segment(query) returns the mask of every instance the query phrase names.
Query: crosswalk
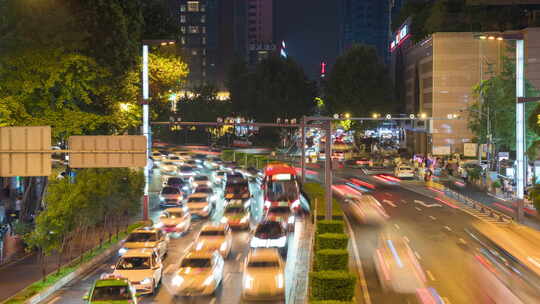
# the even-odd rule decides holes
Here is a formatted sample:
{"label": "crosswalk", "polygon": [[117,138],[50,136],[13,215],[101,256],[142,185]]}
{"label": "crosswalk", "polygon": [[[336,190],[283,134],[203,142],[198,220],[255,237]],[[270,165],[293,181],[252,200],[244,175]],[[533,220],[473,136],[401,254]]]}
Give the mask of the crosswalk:
{"label": "crosswalk", "polygon": [[497,215],[491,216],[487,210],[487,212],[483,212],[480,210],[474,208],[470,205],[457,201],[456,201],[460,206],[462,210],[474,217],[479,219],[483,221],[498,225],[507,225],[511,222],[505,219],[502,222],[501,220]]}

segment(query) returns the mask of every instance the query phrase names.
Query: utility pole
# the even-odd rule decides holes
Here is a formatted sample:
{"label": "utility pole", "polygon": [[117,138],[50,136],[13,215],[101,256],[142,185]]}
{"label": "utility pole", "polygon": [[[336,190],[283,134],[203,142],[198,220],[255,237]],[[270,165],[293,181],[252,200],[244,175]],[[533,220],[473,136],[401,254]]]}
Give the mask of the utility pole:
{"label": "utility pole", "polygon": [[306,141],[305,138],[305,123],[306,121],[305,117],[302,117],[301,122],[301,148],[300,146],[301,152],[301,183],[304,184],[305,182],[305,176],[306,172],[305,165],[305,157],[306,159],[305,150]]}
{"label": "utility pole", "polygon": [[332,194],[332,175],[331,164],[332,158],[331,160],[332,153],[331,149],[332,131],[332,120],[326,120],[326,127],[325,158],[325,173],[326,207],[326,211],[325,220],[332,220],[333,203]]}

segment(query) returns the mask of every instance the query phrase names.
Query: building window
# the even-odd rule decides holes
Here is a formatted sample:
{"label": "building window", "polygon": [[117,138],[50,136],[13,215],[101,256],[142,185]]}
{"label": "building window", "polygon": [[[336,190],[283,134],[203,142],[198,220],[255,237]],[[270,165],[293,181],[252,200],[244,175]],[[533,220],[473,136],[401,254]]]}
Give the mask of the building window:
{"label": "building window", "polygon": [[202,72],[202,76],[205,77],[206,77],[206,71],[203,70]]}
{"label": "building window", "polygon": [[187,4],[187,8],[189,12],[199,12],[199,1],[188,1]]}
{"label": "building window", "polygon": [[206,61],[204,58],[202,61],[202,66],[205,67],[206,65]]}
{"label": "building window", "polygon": [[205,12],[205,6],[203,5],[201,5],[200,10],[201,12]]}
{"label": "building window", "polygon": [[180,11],[183,12],[187,11],[186,10],[186,5],[181,5],[180,7]]}
{"label": "building window", "polygon": [[206,21],[206,15],[202,15],[201,18],[201,23],[205,23]]}
{"label": "building window", "polygon": [[201,31],[202,33],[206,33],[206,27],[205,26],[201,26]]}
{"label": "building window", "polygon": [[191,34],[195,34],[199,33],[199,27],[197,26],[189,26],[188,28],[188,32]]}
{"label": "building window", "polygon": [[206,45],[206,37],[202,37],[201,41],[203,45]]}
{"label": "building window", "polygon": [[206,55],[206,49],[203,49],[202,52],[203,55]]}
{"label": "building window", "polygon": [[185,23],[186,21],[186,16],[184,15],[180,15],[180,21],[181,23]]}
{"label": "building window", "polygon": [[185,34],[186,32],[186,27],[185,26],[181,26],[181,32]]}
{"label": "building window", "polygon": [[195,49],[193,50],[192,50],[191,54],[194,56],[198,55],[198,53],[196,49]]}
{"label": "building window", "polygon": [[181,44],[184,45],[186,44],[186,40],[185,37],[181,37]]}

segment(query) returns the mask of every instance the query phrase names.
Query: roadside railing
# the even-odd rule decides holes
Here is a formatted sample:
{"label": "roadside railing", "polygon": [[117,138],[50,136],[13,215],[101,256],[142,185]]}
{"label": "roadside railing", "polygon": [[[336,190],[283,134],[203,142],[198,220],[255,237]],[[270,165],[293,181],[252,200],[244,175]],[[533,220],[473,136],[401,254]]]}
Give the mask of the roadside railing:
{"label": "roadside railing", "polygon": [[445,187],[444,192],[447,196],[457,200],[480,212],[500,221],[500,222],[511,223],[515,220],[515,217],[501,212],[489,207],[484,204],[474,200],[457,192],[452,190]]}

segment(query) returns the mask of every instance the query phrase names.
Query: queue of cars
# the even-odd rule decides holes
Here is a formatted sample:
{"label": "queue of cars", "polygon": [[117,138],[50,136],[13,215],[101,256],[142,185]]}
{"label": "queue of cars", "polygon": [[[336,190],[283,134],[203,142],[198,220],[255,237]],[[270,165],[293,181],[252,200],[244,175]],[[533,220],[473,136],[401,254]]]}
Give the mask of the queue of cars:
{"label": "queue of cars", "polygon": [[[248,241],[249,253],[243,262],[242,297],[245,301],[259,300],[283,301],[285,297],[285,263],[283,259],[287,252],[288,233],[294,230],[295,218],[291,208],[292,201],[285,201],[264,207],[263,218],[255,227],[251,226],[251,210],[253,197],[250,191],[248,176],[255,178],[258,173],[254,171],[241,170],[233,164],[224,164],[220,159],[175,152],[166,156],[160,153],[153,153],[154,163],[160,170],[162,178],[162,188],[159,194],[159,206],[164,209],[157,223],[153,226],[139,228],[131,232],[118,252],[119,257],[112,269],[112,274],[105,275],[97,281],[85,298],[88,303],[94,303],[100,299],[110,298],[127,299],[127,303],[137,303],[137,295],[154,294],[159,287],[164,273],[163,261],[166,257],[171,237],[179,236],[189,233],[194,220],[208,218],[216,208],[218,200],[217,194],[223,190],[223,216],[216,222],[209,221],[203,224],[194,241],[174,270],[171,282],[173,293],[177,296],[213,295],[223,282],[225,261],[230,257],[233,245],[233,229],[246,230],[251,234]],[[102,287],[107,285],[110,290],[106,297],[102,291]],[[211,174],[205,174],[206,170],[211,170]]]}

